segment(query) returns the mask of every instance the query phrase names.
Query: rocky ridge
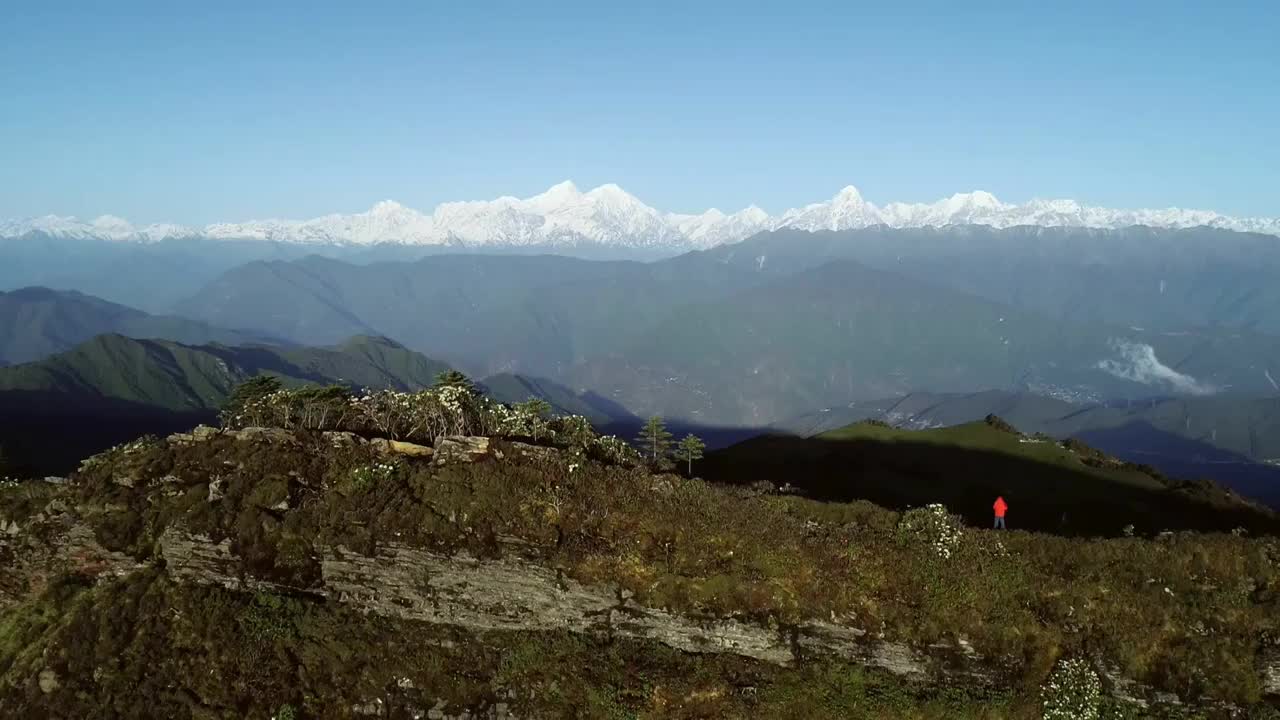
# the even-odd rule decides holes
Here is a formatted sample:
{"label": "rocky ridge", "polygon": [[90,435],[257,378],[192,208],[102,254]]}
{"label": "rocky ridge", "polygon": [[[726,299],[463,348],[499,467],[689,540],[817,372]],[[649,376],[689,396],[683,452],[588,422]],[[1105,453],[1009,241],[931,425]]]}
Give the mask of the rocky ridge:
{"label": "rocky ridge", "polygon": [[[363,548],[341,543],[313,544],[307,562],[315,571],[283,577],[256,568],[242,538],[219,537],[177,521],[163,528],[153,543],[123,543],[102,525],[102,516],[121,511],[139,493],[152,498],[184,496],[191,481],[178,470],[156,477],[126,470],[122,461],[110,474],[117,499],[98,507],[60,495],[53,483],[46,502],[32,504],[24,515],[0,520],[0,609],[40,592],[56,575],[73,574],[105,583],[157,568],[177,583],[219,587],[241,593],[283,593],[308,597],[374,615],[483,633],[568,633],[604,643],[628,640],[656,643],[684,653],[734,656],[789,668],[827,658],[886,672],[915,684],[995,687],[1010,682],[1008,660],[984,656],[962,637],[923,645],[895,639],[832,614],[831,619],[762,620],[646,605],[625,583],[584,582],[549,560],[537,540],[507,534],[492,538],[497,547],[433,549],[418,542],[381,537]],[[365,451],[388,459],[403,458],[441,468],[500,462],[554,466],[558,472],[573,473],[560,450],[529,444],[468,437],[440,437],[433,447],[383,440],[369,440],[347,433],[323,433],[320,446]],[[228,441],[256,451],[301,447],[310,440],[283,430],[256,427],[234,432],[200,428],[162,441],[171,450]],[[1186,704],[1178,695],[1135,681],[1100,657],[1097,663],[1109,694],[1132,705],[1175,712]],[[307,500],[290,491],[282,500],[261,499],[263,527],[273,526]],[[234,482],[219,479],[197,487],[198,504],[218,507],[240,494]],[[1280,658],[1260,663],[1261,691],[1273,701],[1280,699]],[[1244,711],[1230,703],[1200,700],[1193,705],[1234,717]],[[652,492],[668,494],[678,478],[655,477]],[[43,674],[36,680],[44,693],[57,693],[57,677]],[[374,713],[383,701],[377,698],[353,707],[353,714]],[[485,710],[489,717],[508,717],[510,707]],[[465,515],[451,511],[449,523],[465,522]],[[433,717],[446,717],[444,709],[429,704]]]}

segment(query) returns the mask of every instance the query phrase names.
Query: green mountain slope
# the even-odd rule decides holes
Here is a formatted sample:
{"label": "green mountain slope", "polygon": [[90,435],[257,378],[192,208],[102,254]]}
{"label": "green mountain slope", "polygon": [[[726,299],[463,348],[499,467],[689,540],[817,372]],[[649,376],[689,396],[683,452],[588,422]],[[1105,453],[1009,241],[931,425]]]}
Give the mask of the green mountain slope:
{"label": "green mountain slope", "polygon": [[1010,505],[1009,523],[1016,527],[1068,533],[1118,533],[1126,524],[1151,533],[1174,527],[1224,530],[1273,516],[1269,511],[1212,482],[1171,480],[1147,467],[1117,460],[1074,440],[1064,445],[1044,437],[1021,435],[999,419],[926,430],[905,430],[874,423],[858,423],[810,438],[780,435],[762,436],[709,455],[699,473],[710,479],[736,483],[768,481],[776,485],[791,484],[815,499],[846,501],[860,498],[898,508],[940,502],[978,526],[991,523],[993,499],[1002,495]]}
{"label": "green mountain slope", "polygon": [[801,415],[773,425],[779,430],[808,437],[864,419],[882,420],[894,425],[917,429],[970,422],[990,414],[998,415],[1026,433],[1041,432],[1064,436],[1143,423],[1165,432],[1263,462],[1280,462],[1280,398],[1225,394],[1205,397],[1157,398],[1107,404],[1077,404],[1025,392],[996,391],[973,393],[914,393],[888,400],[864,401]]}
{"label": "green mountain slope", "polygon": [[1249,496],[1280,507],[1280,399],[1227,394],[1205,397],[1152,399],[1125,403],[1079,405],[1030,393],[988,392],[953,394],[915,393],[889,400],[861,402],[804,414],[774,425],[777,430],[810,437],[864,419],[878,420],[911,430],[966,423],[995,413],[1023,432],[1048,434],[1061,439],[1076,437],[1127,460],[1151,464],[1179,477],[1212,477]]}
{"label": "green mountain slope", "polygon": [[220,343],[235,344],[261,340],[266,336],[222,329],[202,322],[169,316],[157,316],[73,291],[57,291],[35,286],[7,292],[0,292],[0,365],[25,363],[69,350],[97,335],[112,333],[139,338],[157,338],[188,344]]}
{"label": "green mountain slope", "polygon": [[232,347],[220,345],[191,346],[167,341],[138,340],[118,335],[101,335],[69,351],[41,361],[0,369],[0,393],[15,391],[29,393],[54,393],[77,399],[99,398],[179,411],[217,409],[235,385],[253,375],[265,373],[279,376],[288,383],[333,383],[351,386],[409,390],[427,387],[446,366],[411,351],[385,338],[361,336],[333,348],[275,348],[267,346]]}

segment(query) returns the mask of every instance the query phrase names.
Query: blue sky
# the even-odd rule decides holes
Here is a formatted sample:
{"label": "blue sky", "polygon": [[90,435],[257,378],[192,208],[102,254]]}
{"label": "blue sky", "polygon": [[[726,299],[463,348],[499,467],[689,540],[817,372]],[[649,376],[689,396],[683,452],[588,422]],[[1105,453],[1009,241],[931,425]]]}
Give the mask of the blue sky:
{"label": "blue sky", "polygon": [[252,3],[8,2],[0,10],[0,217],[118,214],[138,222],[204,222],[359,211],[386,197],[429,211],[438,201],[532,194],[568,177],[584,188],[612,181],[663,210],[737,209],[753,202],[772,212],[828,197],[849,183],[874,202],[932,200],[957,191],[987,189],[1007,201],[1060,196],[1113,207],[1199,207],[1237,215],[1280,215],[1280,3],[1079,2],[1071,3],[663,3]]}

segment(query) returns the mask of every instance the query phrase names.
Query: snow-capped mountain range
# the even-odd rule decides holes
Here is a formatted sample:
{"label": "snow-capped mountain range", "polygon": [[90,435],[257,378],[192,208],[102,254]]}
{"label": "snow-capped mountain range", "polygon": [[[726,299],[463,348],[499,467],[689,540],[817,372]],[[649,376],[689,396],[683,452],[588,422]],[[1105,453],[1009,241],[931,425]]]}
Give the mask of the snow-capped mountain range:
{"label": "snow-capped mountain range", "polygon": [[305,221],[273,220],[213,224],[200,229],[167,223],[136,227],[120,217],[106,215],[85,223],[71,217],[51,216],[0,222],[0,239],[39,233],[57,237],[146,242],[188,237],[347,245],[397,244],[476,246],[537,246],[596,245],[660,251],[700,249],[737,241],[761,231],[788,228],[810,231],[851,229],[880,225],[903,228],[975,224],[1001,228],[1021,225],[1114,228],[1141,225],[1164,228],[1210,227],[1280,236],[1280,218],[1235,218],[1197,209],[1121,210],[1084,206],[1072,200],[1033,200],[1024,204],[1005,204],[988,192],[959,193],[933,203],[890,203],[881,207],[866,201],[854,186],[845,187],[831,199],[772,216],[754,205],[731,215],[712,209],[697,215],[658,212],[612,183],[583,192],[567,180],[527,200],[506,196],[494,200],[443,203],[429,215],[389,200],[378,203],[368,211],[349,215],[333,214]]}

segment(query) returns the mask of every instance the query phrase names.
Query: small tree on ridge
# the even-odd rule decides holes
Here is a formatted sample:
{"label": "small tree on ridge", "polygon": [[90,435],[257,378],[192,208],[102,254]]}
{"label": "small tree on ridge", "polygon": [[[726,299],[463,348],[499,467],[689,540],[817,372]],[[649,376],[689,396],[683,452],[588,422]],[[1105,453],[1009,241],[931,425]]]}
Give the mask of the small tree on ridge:
{"label": "small tree on ridge", "polygon": [[453,369],[437,373],[434,388],[449,387],[456,387],[465,390],[471,394],[478,394],[477,389],[473,381],[463,373]]}
{"label": "small tree on ridge", "polygon": [[661,417],[656,415],[649,418],[641,430],[637,440],[645,456],[649,458],[650,462],[655,465],[659,464],[660,460],[665,459],[670,452],[672,444],[672,435],[666,428]]}
{"label": "small tree on ridge", "polygon": [[692,478],[692,462],[696,460],[700,460],[704,458],[705,443],[699,438],[693,434],[689,434],[676,445],[675,456],[678,460],[687,463],[688,473]]}

